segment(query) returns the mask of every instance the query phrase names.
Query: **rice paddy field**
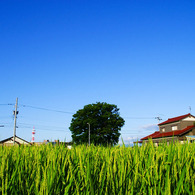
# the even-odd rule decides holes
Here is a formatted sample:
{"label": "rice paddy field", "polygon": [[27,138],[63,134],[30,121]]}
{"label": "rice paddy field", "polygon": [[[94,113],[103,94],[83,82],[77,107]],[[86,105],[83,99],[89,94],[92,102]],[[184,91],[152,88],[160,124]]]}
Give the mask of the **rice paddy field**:
{"label": "rice paddy field", "polygon": [[110,195],[119,194],[123,195],[128,194],[180,194],[195,194],[195,144],[182,144],[177,143],[169,145],[165,144],[157,147],[150,143],[141,147],[136,146],[132,147],[119,146],[115,147],[86,146],[84,145],[73,147],[71,150],[62,145],[58,145],[54,146],[50,145],[10,147],[0,146],[0,193],[3,194],[56,194],[106,194]]}

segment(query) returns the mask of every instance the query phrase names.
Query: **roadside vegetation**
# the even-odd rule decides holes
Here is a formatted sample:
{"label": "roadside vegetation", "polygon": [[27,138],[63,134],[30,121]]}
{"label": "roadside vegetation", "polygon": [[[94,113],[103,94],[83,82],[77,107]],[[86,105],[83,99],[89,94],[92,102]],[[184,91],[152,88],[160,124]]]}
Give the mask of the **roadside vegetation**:
{"label": "roadside vegetation", "polygon": [[141,147],[129,147],[121,146],[112,147],[90,146],[82,145],[73,147],[71,150],[62,145],[58,145],[54,146],[50,145],[32,146],[8,147],[0,146],[0,193],[3,194],[88,194],[122,194],[120,195],[129,194],[195,194],[195,144],[184,144],[182,145],[178,143],[169,145],[165,144],[157,147],[150,143]]}

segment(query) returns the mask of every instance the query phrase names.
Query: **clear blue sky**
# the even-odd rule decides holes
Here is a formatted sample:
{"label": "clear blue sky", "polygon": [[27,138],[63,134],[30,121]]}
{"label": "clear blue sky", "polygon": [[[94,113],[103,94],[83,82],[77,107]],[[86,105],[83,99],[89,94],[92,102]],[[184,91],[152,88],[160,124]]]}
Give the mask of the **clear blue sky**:
{"label": "clear blue sky", "polygon": [[[85,0],[79,1],[71,0],[58,1],[26,0],[0,0],[0,65],[1,69],[0,86],[1,91],[0,104],[15,103],[16,97],[19,97],[19,110],[17,135],[29,141],[31,140],[31,132],[34,125],[37,133],[34,141],[42,141],[46,139],[57,139],[71,141],[71,134],[69,130],[72,114],[40,110],[21,106],[26,105],[74,113],[85,105],[99,101],[115,104],[120,108],[120,113],[126,122],[121,132],[123,140],[128,144],[133,139],[139,138],[151,133],[156,130],[157,121],[154,117],[159,116],[164,120],[173,117],[189,113],[189,105],[192,109],[192,114],[195,113],[195,76],[195,0],[180,0],[148,0],[123,0],[119,1],[111,0]],[[13,119],[12,114],[13,106],[7,105],[0,105],[0,125],[6,125],[0,128],[0,140],[13,136]]]}

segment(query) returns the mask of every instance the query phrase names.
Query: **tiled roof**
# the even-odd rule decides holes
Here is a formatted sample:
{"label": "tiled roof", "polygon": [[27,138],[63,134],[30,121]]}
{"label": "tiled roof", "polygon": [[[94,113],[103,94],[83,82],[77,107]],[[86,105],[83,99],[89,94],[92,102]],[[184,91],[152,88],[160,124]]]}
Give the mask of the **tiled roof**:
{"label": "tiled roof", "polygon": [[191,113],[184,115],[172,118],[170,118],[166,121],[163,122],[157,125],[164,125],[165,124],[174,122],[179,121],[189,116],[193,116],[190,114]]}
{"label": "tiled roof", "polygon": [[152,138],[160,133],[161,132],[157,131],[153,133],[141,139],[141,140],[152,139]]}
{"label": "tiled roof", "polygon": [[[17,136],[15,136],[15,142],[19,143],[19,144],[21,143],[17,141],[22,141],[27,143],[30,144],[31,144],[31,143]],[[1,144],[5,142],[11,140],[9,141],[13,141],[13,137],[13,136],[6,139],[0,141],[0,145]]]}
{"label": "tiled roof", "polygon": [[160,131],[157,131],[152,134],[145,137],[140,140],[143,140],[152,139],[166,137],[179,136],[186,133],[192,129],[194,127],[195,127],[194,125],[190,126],[189,126],[182,130],[178,130],[169,132],[166,132],[160,133]]}

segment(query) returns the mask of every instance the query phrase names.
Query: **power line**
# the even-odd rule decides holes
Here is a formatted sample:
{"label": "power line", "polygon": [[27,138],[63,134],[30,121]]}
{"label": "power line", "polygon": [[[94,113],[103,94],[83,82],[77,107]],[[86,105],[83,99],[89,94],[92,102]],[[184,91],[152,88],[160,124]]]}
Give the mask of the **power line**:
{"label": "power line", "polygon": [[69,132],[71,131],[63,130],[57,130],[45,129],[41,129],[37,128],[39,129],[36,128],[36,130],[41,131],[54,131],[65,132]]}
{"label": "power line", "polygon": [[41,107],[37,107],[29,105],[19,105],[19,106],[31,108],[41,110],[55,112],[69,114],[75,114],[72,112],[70,112],[58,110],[46,108]]}
{"label": "power line", "polygon": [[138,133],[121,133],[121,135],[138,135]]}
{"label": "power line", "polygon": [[[71,132],[67,130],[60,130],[52,129],[42,128],[44,129],[40,128],[36,128],[37,131],[53,131],[57,132],[55,131],[64,132]],[[29,126],[20,126],[18,127],[23,129],[26,128],[32,128]]]}
{"label": "power line", "polygon": [[11,103],[6,103],[8,104],[0,104],[0,106],[9,105],[15,105]]}
{"label": "power line", "polygon": [[17,124],[21,125],[25,125],[29,126],[30,129],[32,126],[36,126],[41,127],[39,126],[46,128],[44,127],[49,128],[53,128],[60,129],[64,129],[65,127],[49,126],[49,125],[33,124],[31,123],[20,123],[20,122]]}
{"label": "power line", "polygon": [[15,123],[12,121],[11,122],[7,121],[3,122],[1,121],[0,123],[12,125]]}
{"label": "power line", "polygon": [[9,117],[9,119],[13,117],[11,115],[9,116],[0,116],[1,119],[8,119]]}
{"label": "power line", "polygon": [[129,119],[155,119],[155,117],[131,117],[125,116],[122,118]]}
{"label": "power line", "polygon": [[[40,107],[29,105],[19,104],[19,106],[30,108],[41,110],[53,112],[55,112],[69,114],[74,114],[76,113],[65,111],[59,110],[47,108]],[[157,117],[135,117],[125,116],[122,118],[129,119],[154,119]],[[10,103],[9,103],[7,104],[0,104],[1,105],[15,105]]]}
{"label": "power line", "polygon": [[140,130],[121,130],[121,132],[138,132],[142,130]]}
{"label": "power line", "polygon": [[[31,108],[36,109],[48,111],[61,113],[70,114],[74,114],[76,113],[65,111],[52,109],[40,107],[33,106],[29,105],[19,104],[19,106]],[[15,105],[11,103],[7,103],[5,104],[0,104],[0,106],[11,105]]]}
{"label": "power line", "polygon": [[41,128],[48,130],[46,129],[50,130],[53,129],[61,131],[66,131],[64,129],[66,128],[64,127],[51,126],[47,125],[36,124],[24,123],[19,123],[21,122],[18,123],[19,127],[33,128],[32,127],[32,126],[36,126],[36,129],[40,129],[38,128],[43,129]]}

